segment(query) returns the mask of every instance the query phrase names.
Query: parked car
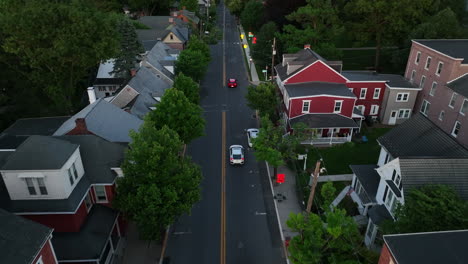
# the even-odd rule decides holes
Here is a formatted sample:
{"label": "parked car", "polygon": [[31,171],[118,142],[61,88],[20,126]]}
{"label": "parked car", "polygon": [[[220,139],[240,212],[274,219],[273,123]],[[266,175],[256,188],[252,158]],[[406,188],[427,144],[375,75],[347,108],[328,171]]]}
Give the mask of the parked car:
{"label": "parked car", "polygon": [[255,128],[250,128],[246,130],[247,134],[248,146],[251,147],[253,146],[252,139],[257,138],[258,136],[259,130]]}
{"label": "parked car", "polygon": [[244,164],[244,150],[243,146],[239,145],[232,145],[229,147],[230,163],[231,165],[235,165],[237,164],[241,165]]}
{"label": "parked car", "polygon": [[227,85],[229,88],[233,88],[237,87],[237,80],[235,79],[230,78],[232,79],[228,79]]}

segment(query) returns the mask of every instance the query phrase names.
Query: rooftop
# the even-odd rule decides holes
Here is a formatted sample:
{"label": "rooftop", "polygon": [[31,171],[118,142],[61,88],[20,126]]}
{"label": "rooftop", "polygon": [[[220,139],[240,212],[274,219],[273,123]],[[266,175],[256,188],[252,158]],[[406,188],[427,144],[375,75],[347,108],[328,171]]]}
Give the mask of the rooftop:
{"label": "rooftop", "polygon": [[385,81],[389,87],[402,88],[406,88],[411,89],[420,90],[419,86],[413,84],[400,75],[392,74],[380,74],[376,72],[372,71],[342,71],[341,74],[349,80],[352,81]]}
{"label": "rooftop", "polygon": [[362,201],[365,203],[376,202],[375,196],[376,196],[380,180],[380,176],[375,169],[379,167],[376,165],[351,165],[349,166],[358,179],[365,191],[368,197],[362,197],[367,199],[369,201]]}
{"label": "rooftop", "polygon": [[286,63],[283,67],[283,64],[281,63],[275,66],[276,71],[281,80],[283,81],[301,70],[305,67],[306,67],[318,60],[322,60],[322,61],[326,62],[326,60],[318,54],[312,50],[308,48],[301,50],[294,54],[284,54],[284,57],[293,58],[295,58],[293,60],[289,60],[292,64],[299,65],[303,65],[303,66],[288,74],[287,73],[288,66]]}
{"label": "rooftop", "polygon": [[384,220],[388,220],[393,219],[390,213],[385,206],[386,205],[381,204],[379,205],[375,205],[370,208],[368,212],[369,217],[372,221],[374,224],[378,225],[384,221]]}
{"label": "rooftop", "polygon": [[59,117],[49,117],[29,118],[25,118],[16,120],[16,122],[2,132],[10,135],[23,136],[38,135],[49,136],[53,134],[70,116],[61,116]]}
{"label": "rooftop", "polygon": [[416,39],[412,41],[422,44],[427,47],[449,56],[453,58],[459,59],[463,59],[462,63],[468,63],[468,39],[435,39],[437,40],[429,39]]}
{"label": "rooftop", "polygon": [[468,73],[465,74],[447,83],[447,86],[455,92],[465,97],[466,98],[468,98]]}
{"label": "rooftop", "polygon": [[301,122],[305,124],[310,128],[359,128],[359,126],[353,119],[337,114],[304,114],[290,119],[291,125]]}
{"label": "rooftop", "polygon": [[384,235],[383,238],[389,250],[396,262],[401,264],[420,263],[450,263],[457,264],[468,263],[468,252],[465,247],[468,243],[468,230],[458,230],[456,231],[444,231],[404,234]]}
{"label": "rooftop", "polygon": [[336,83],[318,82],[306,82],[308,83],[286,84],[284,86],[287,91],[290,98],[307,96],[326,95],[324,96],[330,95],[346,97],[357,98],[349,89],[345,84]]}

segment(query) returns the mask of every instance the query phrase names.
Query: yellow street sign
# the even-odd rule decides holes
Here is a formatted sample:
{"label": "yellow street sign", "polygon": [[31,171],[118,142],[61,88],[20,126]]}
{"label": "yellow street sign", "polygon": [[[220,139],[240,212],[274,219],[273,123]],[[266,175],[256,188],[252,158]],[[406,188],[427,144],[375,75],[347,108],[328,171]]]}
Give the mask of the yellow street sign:
{"label": "yellow street sign", "polygon": [[240,37],[242,39],[244,39],[244,34],[241,34]]}
{"label": "yellow street sign", "polygon": [[246,44],[243,45],[244,49],[245,49],[249,46]]}

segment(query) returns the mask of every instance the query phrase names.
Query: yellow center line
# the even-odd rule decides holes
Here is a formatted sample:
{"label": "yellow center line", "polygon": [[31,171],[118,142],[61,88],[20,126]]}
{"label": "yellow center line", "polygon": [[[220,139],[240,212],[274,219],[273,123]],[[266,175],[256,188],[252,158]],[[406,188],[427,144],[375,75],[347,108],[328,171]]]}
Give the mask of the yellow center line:
{"label": "yellow center line", "polygon": [[221,158],[222,156],[221,163],[221,224],[220,237],[221,235],[220,244],[220,259],[221,257],[220,263],[223,264],[225,263],[226,240],[225,236],[226,232],[225,227],[226,222],[225,215],[226,210],[225,209],[225,190],[226,158],[226,113],[224,110],[222,113],[222,153]]}

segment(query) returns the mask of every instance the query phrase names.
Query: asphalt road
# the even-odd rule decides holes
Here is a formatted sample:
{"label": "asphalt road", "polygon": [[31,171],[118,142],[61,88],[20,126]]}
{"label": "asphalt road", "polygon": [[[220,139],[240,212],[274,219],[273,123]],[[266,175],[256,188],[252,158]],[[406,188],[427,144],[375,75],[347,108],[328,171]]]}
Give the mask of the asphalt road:
{"label": "asphalt road", "polygon": [[[235,264],[264,263],[273,264],[286,262],[282,252],[282,245],[276,216],[265,167],[263,162],[256,162],[252,150],[248,149],[247,141],[244,129],[258,126],[253,111],[246,106],[245,95],[249,84],[235,19],[221,3],[218,8],[218,26],[225,29],[225,40],[211,46],[212,59],[207,73],[201,85],[201,104],[206,122],[205,136],[193,141],[188,148],[188,153],[196,163],[201,166],[204,178],[202,184],[202,200],[193,207],[191,215],[182,217],[171,227],[166,254],[169,263],[174,264],[198,263],[209,264],[219,263]],[[234,144],[243,145],[246,150],[246,163],[242,166],[234,167],[229,164],[228,147]],[[237,78],[238,88],[226,88],[226,78]]]}

